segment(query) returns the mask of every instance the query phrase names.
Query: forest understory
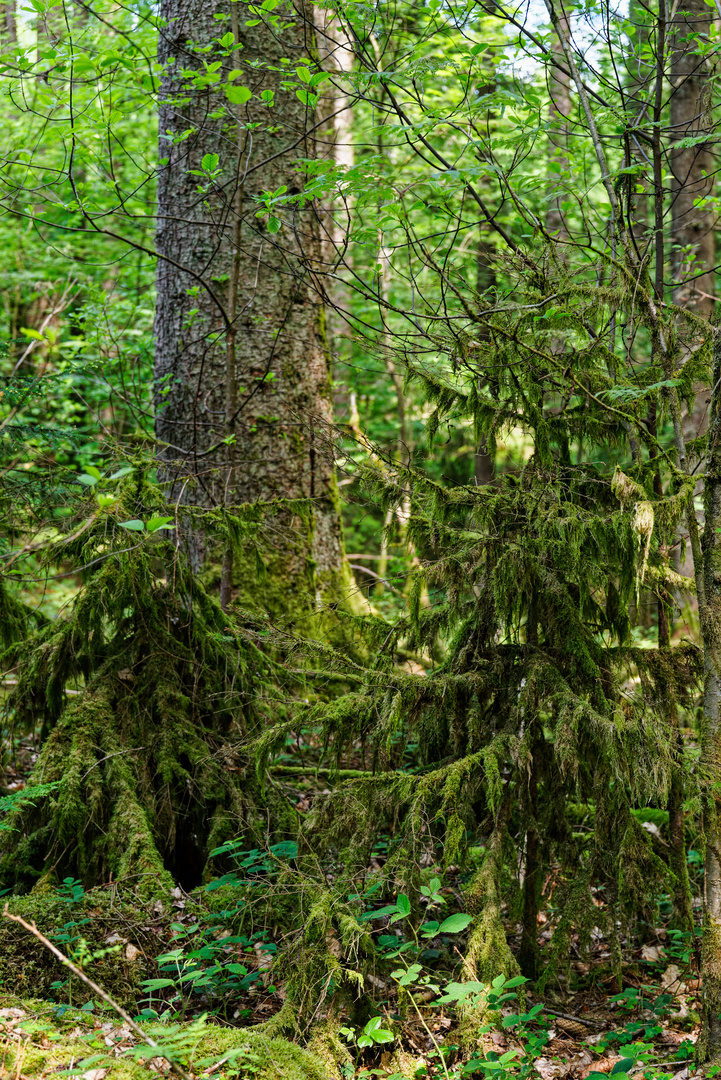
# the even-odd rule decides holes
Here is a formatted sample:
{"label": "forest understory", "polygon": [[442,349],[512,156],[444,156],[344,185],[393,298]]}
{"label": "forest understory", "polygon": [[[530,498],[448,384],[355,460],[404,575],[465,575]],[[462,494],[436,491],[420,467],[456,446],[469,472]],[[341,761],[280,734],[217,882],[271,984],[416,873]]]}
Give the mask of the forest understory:
{"label": "forest understory", "polygon": [[720,0],[126,0],[0,0],[0,1077],[101,1080],[160,1073],[190,1080],[465,1080],[699,1080],[721,1072],[721,326],[718,309]]}
{"label": "forest understory", "polygon": [[[696,930],[679,930],[669,894],[660,896],[657,923],[611,937],[602,889],[594,895],[600,925],[569,936],[567,960],[540,994],[526,978],[501,973],[486,984],[457,981],[464,968],[469,924],[461,914],[460,931],[427,921],[430,915],[449,918],[465,909],[464,896],[473,874],[423,858],[423,926],[431,926],[417,949],[402,917],[404,896],[396,898],[400,911],[379,910],[365,897],[359,914],[374,942],[374,952],[363,967],[366,999],[360,1012],[352,1001],[325,1005],[306,1030],[304,1050],[287,1036],[300,1034],[286,1014],[288,993],[276,953],[298,937],[298,925],[281,898],[294,887],[282,871],[298,846],[283,844],[242,853],[238,860],[248,877],[234,871],[193,890],[152,888],[153,899],[123,882],[100,885],[86,892],[79,880],[68,877],[60,886],[43,883],[25,898],[9,898],[0,930],[0,1022],[2,1033],[2,1075],[19,1078],[70,1075],[92,1080],[173,1073],[173,1063],[191,1077],[392,1078],[535,1075],[548,1080],[604,1075],[683,1079],[714,1074],[696,1069],[694,1057],[701,1024],[700,899],[692,901]],[[7,919],[7,913],[19,915],[83,967],[162,1049],[153,1048],[86,985],[66,969],[29,930]],[[308,775],[308,757],[318,754],[319,745],[305,745],[304,779],[282,778],[284,793],[304,816],[317,796],[328,795],[327,781]],[[554,869],[544,881],[536,937],[542,964],[561,912],[554,904]],[[8,789],[23,790],[37,754],[28,742],[4,775]],[[668,813],[650,808],[635,815],[660,848],[668,846]],[[519,956],[523,929],[505,905],[500,922],[513,955]],[[341,966],[352,963],[331,923],[324,944]],[[384,869],[390,837],[377,842],[367,872],[371,877]],[[693,884],[700,882],[700,854],[691,847],[687,853]],[[593,810],[583,806],[577,829],[592,836]],[[263,924],[248,918],[248,894],[263,907]],[[398,948],[411,941],[400,969]]]}

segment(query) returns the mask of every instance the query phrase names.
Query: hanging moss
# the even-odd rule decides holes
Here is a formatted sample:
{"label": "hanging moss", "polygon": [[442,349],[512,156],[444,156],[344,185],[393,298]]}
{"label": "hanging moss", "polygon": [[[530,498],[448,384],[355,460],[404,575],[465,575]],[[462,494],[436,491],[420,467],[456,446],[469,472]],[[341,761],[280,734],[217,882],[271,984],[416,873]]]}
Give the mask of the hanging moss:
{"label": "hanging moss", "polygon": [[[259,816],[238,743],[261,721],[256,702],[276,665],[263,653],[262,639],[252,621],[232,621],[192,575],[171,544],[160,535],[128,544],[128,533],[116,524],[123,513],[150,513],[132,500],[85,532],[80,550],[71,543],[73,556],[91,566],[86,583],[66,615],[36,631],[18,651],[17,683],[5,704],[16,728],[42,729],[46,737],[33,777],[40,782],[60,781],[56,795],[36,807],[22,808],[11,817],[11,832],[0,835],[0,879],[5,887],[28,888],[51,867],[54,871],[80,877],[87,887],[111,878],[137,881],[148,892],[177,879],[188,888],[200,883],[209,850],[244,828],[253,828]],[[146,489],[133,483],[126,497],[143,500]]]}
{"label": "hanging moss", "polygon": [[[473,333],[438,332],[437,346],[456,358],[444,376],[407,352],[399,359],[433,407],[427,429],[430,446],[441,423],[463,416],[488,447],[505,431],[520,429],[533,451],[518,472],[481,487],[444,484],[410,464],[378,469],[372,461],[358,472],[384,509],[411,497],[408,537],[425,562],[410,576],[408,615],[388,627],[366,619],[368,647],[376,650],[359,685],[329,703],[311,703],[296,712],[296,724],[321,725],[333,790],[315,800],[302,832],[319,856],[333,851],[340,889],[366,869],[381,831],[392,837],[374,880],[391,893],[402,888],[415,904],[422,860],[468,867],[468,847],[485,849],[484,859],[465,887],[465,903],[475,919],[464,951],[467,977],[485,979],[517,969],[503,926],[523,912],[524,932],[543,983],[561,977],[572,932],[585,940],[601,918],[592,897],[597,889],[608,899],[608,930],[653,918],[658,894],[674,884],[670,868],[632,811],[665,802],[678,765],[676,729],[657,703],[669,691],[687,708],[702,676],[700,651],[692,646],[640,650],[631,643],[631,615],[643,586],[682,585],[668,568],[664,539],[684,514],[690,488],[678,478],[660,495],[648,457],[625,458],[631,429],[639,445],[655,449],[652,435],[616,397],[616,360],[601,336],[589,337],[586,326],[623,302],[625,283],[616,279],[612,287],[593,289],[569,279],[567,304],[539,319],[538,308],[551,303],[542,283],[523,283],[528,306],[479,311]],[[549,870],[564,908],[550,945],[538,953],[533,937],[542,887]],[[253,745],[260,775],[282,751],[291,719],[269,727]],[[396,647],[436,655],[441,643],[444,659],[423,676],[401,672],[391,663]],[[595,836],[574,836],[570,807],[592,807]],[[369,773],[355,778],[340,771],[362,745]],[[666,406],[655,385],[665,375],[652,365],[642,378],[660,411]],[[623,468],[586,459],[579,447],[610,450]],[[338,653],[324,656],[319,665],[352,672]],[[435,598],[431,609],[419,603],[425,589]]]}

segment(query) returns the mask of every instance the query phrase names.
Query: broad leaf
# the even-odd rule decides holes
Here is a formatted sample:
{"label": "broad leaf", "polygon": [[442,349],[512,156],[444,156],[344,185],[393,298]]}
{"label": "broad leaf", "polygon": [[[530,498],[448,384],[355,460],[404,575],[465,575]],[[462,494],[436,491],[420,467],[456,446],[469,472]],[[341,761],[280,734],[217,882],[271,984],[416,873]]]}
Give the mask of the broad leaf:
{"label": "broad leaf", "polygon": [[438,934],[454,934],[463,931],[473,921],[470,915],[463,913],[456,913],[446,918],[440,925],[438,929]]}

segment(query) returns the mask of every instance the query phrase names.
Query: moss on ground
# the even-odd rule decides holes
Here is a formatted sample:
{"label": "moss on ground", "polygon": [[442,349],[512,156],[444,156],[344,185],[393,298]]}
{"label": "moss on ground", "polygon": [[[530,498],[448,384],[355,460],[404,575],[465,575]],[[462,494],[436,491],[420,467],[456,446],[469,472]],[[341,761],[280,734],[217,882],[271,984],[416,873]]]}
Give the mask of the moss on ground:
{"label": "moss on ground", "polygon": [[[121,895],[114,890],[97,888],[71,903],[48,886],[35,889],[30,895],[5,897],[10,912],[34,924],[63,951],[77,949],[83,937],[91,953],[106,953],[89,965],[88,973],[122,1005],[133,1011],[141,994],[140,981],[156,971],[155,957],[170,933],[169,927],[174,917],[170,902],[150,908],[129,891]],[[48,999],[60,1003],[82,1005],[93,997],[90,992],[76,977],[62,989],[51,986],[57,982],[66,982],[69,973],[42,944],[20,925],[0,917],[0,988],[3,992]]]}
{"label": "moss on ground", "polygon": [[[46,1002],[0,994],[0,1075],[20,1075],[28,1080],[40,1080],[67,1068],[78,1068],[78,1075],[88,1074],[102,1080],[147,1080],[149,1058],[134,1060],[127,1053],[143,1044],[123,1028],[121,1022],[111,1014],[95,1019],[75,1009],[68,1010],[61,1016]],[[261,1030],[229,1028],[197,1022],[173,1028],[168,1034],[174,1045],[185,1044],[179,1056],[184,1068],[197,1075],[219,1062],[212,1075],[219,1077],[243,1075],[244,1065],[255,1080],[276,1080],[280,1075],[286,1080],[333,1080],[335,1071],[317,1055],[284,1039],[267,1037]],[[158,1038],[156,1026],[152,1036]],[[159,1062],[163,1073],[167,1068]]]}

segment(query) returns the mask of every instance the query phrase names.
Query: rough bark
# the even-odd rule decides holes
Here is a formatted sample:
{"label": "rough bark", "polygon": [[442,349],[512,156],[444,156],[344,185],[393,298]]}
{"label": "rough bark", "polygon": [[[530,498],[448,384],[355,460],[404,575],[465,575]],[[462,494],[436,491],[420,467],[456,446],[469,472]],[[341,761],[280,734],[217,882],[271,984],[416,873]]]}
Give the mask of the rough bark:
{"label": "rough bark", "polygon": [[721,833],[719,827],[720,800],[713,789],[721,780],[721,389],[721,330],[714,329],[714,346],[713,397],[708,435],[709,439],[704,498],[705,524],[703,535],[703,567],[705,602],[700,607],[701,628],[704,646],[705,681],[704,686],[704,723],[700,765],[707,795],[704,800],[705,868],[704,899],[705,918],[702,947],[703,1000],[703,1024],[697,1052],[699,1062],[721,1057]]}
{"label": "rough bark", "polygon": [[670,30],[671,42],[671,74],[670,115],[672,143],[670,158],[672,198],[672,221],[674,302],[688,308],[703,316],[708,316],[714,307],[715,215],[709,208],[698,204],[712,195],[714,162],[710,141],[688,147],[678,146],[679,141],[711,134],[709,60],[700,54],[696,37],[707,39],[714,15],[705,0],[681,0]]}
{"label": "rough bark", "polygon": [[[305,179],[294,163],[316,155],[313,108],[280,84],[290,76],[297,84],[296,66],[316,70],[317,51],[312,5],[303,0],[284,10],[280,25],[245,26],[246,7],[227,0],[162,0],[159,58],[164,67],[159,122],[161,168],[159,177],[157,249],[159,253],[155,333],[156,425],[163,474],[173,499],[208,509],[276,499],[309,499],[314,507],[309,524],[286,512],[277,518],[264,554],[275,589],[270,608],[292,610],[337,590],[343,574],[342,537],[328,436],[331,419],[330,384],[320,277],[321,248],[319,215],[313,202],[285,207],[281,231],[270,233],[267,218],[257,217],[256,195],[286,186],[289,194],[300,193]],[[223,588],[227,602],[231,576],[245,600],[253,598],[255,583],[243,569],[225,560]],[[242,104],[231,104],[224,92],[227,85],[250,87],[254,97]],[[195,532],[189,546],[197,566],[208,553],[202,536]],[[236,45],[223,51],[216,39],[234,31]],[[220,61],[222,66],[208,80],[205,66]],[[271,109],[260,97],[262,91],[274,93]],[[203,158],[217,173],[203,175]]]}
{"label": "rough bark", "polygon": [[[570,77],[553,64],[549,69],[549,125],[550,161],[555,168],[550,174],[549,207],[546,216],[546,229],[556,240],[562,242],[569,239],[562,208],[563,194],[563,175],[568,173],[569,164],[567,147],[569,118],[571,110],[571,92]],[[552,48],[554,60],[563,63],[563,51],[558,35],[553,40]],[[568,38],[569,34],[568,15],[561,10],[559,17],[559,28]]]}

